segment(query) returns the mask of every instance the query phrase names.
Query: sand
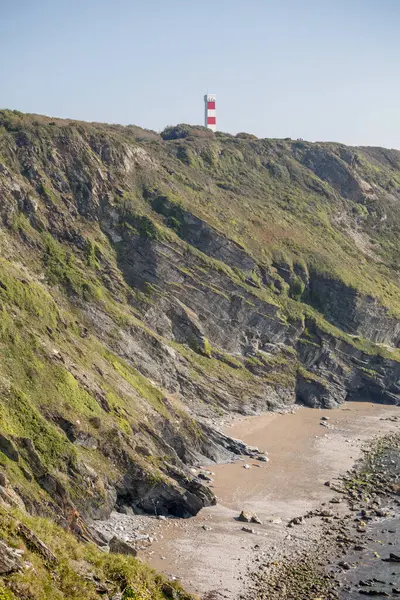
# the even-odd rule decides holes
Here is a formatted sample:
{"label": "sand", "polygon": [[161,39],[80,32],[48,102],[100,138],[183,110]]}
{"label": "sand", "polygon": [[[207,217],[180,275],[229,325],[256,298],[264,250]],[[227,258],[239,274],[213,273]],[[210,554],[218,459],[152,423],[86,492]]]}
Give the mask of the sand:
{"label": "sand", "polygon": [[[362,446],[366,441],[396,428],[396,424],[385,418],[398,414],[398,407],[365,403],[347,403],[337,410],[323,410],[299,408],[292,414],[268,413],[260,416],[243,418],[225,429],[226,433],[266,451],[270,462],[264,463],[246,458],[235,463],[208,467],[214,473],[212,486],[218,498],[218,505],[204,509],[194,518],[185,520],[170,519],[157,523],[157,541],[139,554],[147,562],[170,577],[177,577],[188,590],[202,596],[217,590],[216,598],[237,599],[246,586],[248,570],[256,567],[253,561],[256,552],[264,551],[271,556],[279,552],[280,545],[290,535],[295,538],[306,534],[305,544],[319,531],[288,533],[287,523],[290,519],[318,507],[323,501],[327,501],[335,494],[324,483],[346,472],[360,456]],[[242,532],[242,524],[235,519],[242,509],[257,513],[264,524],[249,526],[256,530],[256,534]],[[321,416],[328,416],[327,427],[321,426]],[[250,469],[243,468],[245,463],[250,465]]]}

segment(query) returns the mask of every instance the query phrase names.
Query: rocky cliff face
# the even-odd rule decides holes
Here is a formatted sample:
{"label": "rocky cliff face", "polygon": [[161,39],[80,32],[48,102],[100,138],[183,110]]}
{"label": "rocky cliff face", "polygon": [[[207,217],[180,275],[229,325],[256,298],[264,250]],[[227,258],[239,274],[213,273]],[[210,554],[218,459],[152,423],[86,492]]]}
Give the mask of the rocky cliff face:
{"label": "rocky cliff face", "polygon": [[76,509],[85,517],[104,518],[113,508],[189,516],[215,500],[211,491],[192,475],[189,466],[202,461],[222,461],[247,449],[218,431],[218,418],[233,411],[248,414],[300,402],[313,406],[330,407],[351,398],[398,404],[400,400],[400,298],[399,294],[400,158],[396,151],[288,141],[247,139],[186,127],[171,128],[162,136],[136,128],[72,122],[2,111],[0,115],[0,214],[1,218],[0,301],[1,308],[0,345],[1,426],[0,461],[21,503],[31,512],[55,515],[65,528]]}

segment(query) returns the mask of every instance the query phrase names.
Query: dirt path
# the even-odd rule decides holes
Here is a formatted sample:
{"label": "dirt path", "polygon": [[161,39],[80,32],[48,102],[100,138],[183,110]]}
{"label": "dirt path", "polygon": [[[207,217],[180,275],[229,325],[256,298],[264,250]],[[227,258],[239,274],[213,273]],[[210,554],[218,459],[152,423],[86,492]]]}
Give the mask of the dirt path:
{"label": "dirt path", "polygon": [[[399,413],[398,407],[347,402],[342,408],[328,411],[301,408],[290,414],[269,413],[261,416],[244,418],[225,430],[228,434],[268,452],[269,462],[263,463],[247,459],[231,464],[209,467],[214,473],[212,486],[218,498],[218,505],[203,510],[194,519],[184,520],[169,519],[157,523],[156,540],[148,550],[141,551],[142,558],[162,572],[180,579],[188,590],[203,595],[212,590],[219,590],[215,597],[236,600],[245,586],[246,575],[256,553],[264,551],[270,556],[279,551],[279,546],[288,535],[287,522],[292,518],[315,508],[332,497],[333,492],[323,484],[343,473],[352,466],[360,454],[360,447],[366,440],[394,429],[397,425],[385,418]],[[264,525],[250,525],[258,532],[254,534],[242,532],[243,523],[234,520],[242,509],[257,513]],[[328,416],[327,427],[321,426],[321,416]],[[319,535],[316,530],[307,536]],[[250,469],[243,468],[246,462],[250,465]]]}

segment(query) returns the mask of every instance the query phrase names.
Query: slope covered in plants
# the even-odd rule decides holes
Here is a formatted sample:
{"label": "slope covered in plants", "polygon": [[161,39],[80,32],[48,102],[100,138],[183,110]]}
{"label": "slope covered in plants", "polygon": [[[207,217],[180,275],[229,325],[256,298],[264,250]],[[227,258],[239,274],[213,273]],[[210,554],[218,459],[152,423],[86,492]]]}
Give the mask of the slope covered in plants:
{"label": "slope covered in plants", "polygon": [[298,402],[329,407],[351,397],[399,404],[400,354],[399,236],[400,222],[400,153],[390,150],[284,140],[260,140],[245,134],[234,136],[183,125],[167,128],[161,135],[135,127],[84,123],[0,110],[0,464],[9,484],[2,497],[30,513],[54,519],[66,530],[73,528],[76,513],[82,521],[107,516],[114,507],[186,517],[215,501],[212,491],[192,475],[189,466],[200,461],[220,461],[247,449],[217,431],[218,418],[229,412],[252,413]]}

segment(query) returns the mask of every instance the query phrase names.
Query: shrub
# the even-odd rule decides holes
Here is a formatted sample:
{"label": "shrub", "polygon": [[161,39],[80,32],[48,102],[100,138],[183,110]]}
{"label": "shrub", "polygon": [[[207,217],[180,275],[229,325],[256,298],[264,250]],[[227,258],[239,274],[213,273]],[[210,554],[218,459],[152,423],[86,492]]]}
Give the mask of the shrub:
{"label": "shrub", "polygon": [[210,137],[210,138],[214,136],[213,132],[209,129],[205,127],[201,126],[193,126],[186,124],[179,124],[175,126],[167,126],[161,133],[161,137],[165,140],[174,140],[179,139],[186,138],[190,136],[201,137]]}

